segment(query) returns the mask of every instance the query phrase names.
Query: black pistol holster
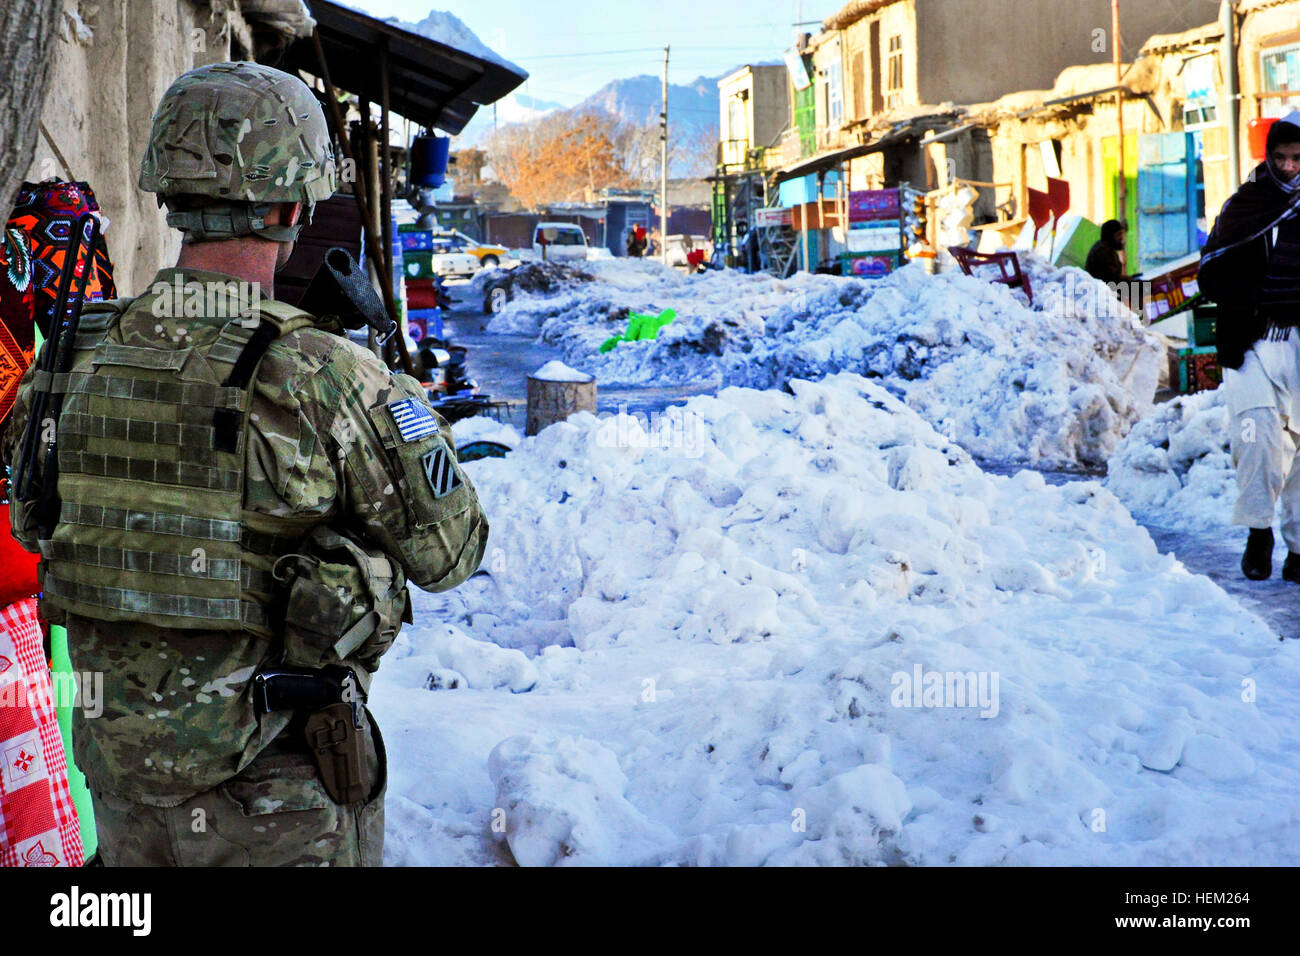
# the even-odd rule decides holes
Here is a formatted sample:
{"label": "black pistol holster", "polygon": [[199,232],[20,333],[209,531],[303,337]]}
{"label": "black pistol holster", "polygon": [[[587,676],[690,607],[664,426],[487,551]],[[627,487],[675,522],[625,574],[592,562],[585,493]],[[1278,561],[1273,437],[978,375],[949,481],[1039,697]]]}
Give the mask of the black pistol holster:
{"label": "black pistol holster", "polygon": [[331,799],[340,804],[359,803],[369,796],[374,783],[366,772],[363,749],[362,723],[365,695],[352,668],[333,665],[317,669],[283,667],[263,669],[253,677],[254,700],[258,714],[287,710],[306,715],[303,731],[306,745],[314,757],[320,777]]}

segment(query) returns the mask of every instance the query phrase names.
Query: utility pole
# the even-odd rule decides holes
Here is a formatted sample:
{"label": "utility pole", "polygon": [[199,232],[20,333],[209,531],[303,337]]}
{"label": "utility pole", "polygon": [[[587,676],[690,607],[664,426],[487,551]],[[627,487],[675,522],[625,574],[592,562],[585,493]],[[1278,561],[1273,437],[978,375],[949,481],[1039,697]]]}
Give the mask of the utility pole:
{"label": "utility pole", "polygon": [[663,264],[667,265],[667,227],[668,217],[667,194],[668,172],[668,79],[669,45],[665,45],[665,50],[662,84],[661,141],[661,184],[660,207],[660,257]]}
{"label": "utility pole", "polygon": [[[1116,219],[1126,223],[1127,198],[1126,193],[1125,140],[1123,112],[1123,88],[1116,90],[1118,160],[1117,208]],[[1112,37],[1113,57],[1116,73],[1116,85],[1122,87],[1123,78],[1121,48],[1121,38],[1119,8],[1119,0],[1111,0],[1112,22]]]}
{"label": "utility pole", "polygon": [[1227,127],[1230,174],[1229,188],[1234,190],[1241,180],[1241,155],[1239,137],[1239,89],[1235,5],[1233,0],[1221,0],[1220,23],[1223,30],[1222,53],[1222,66],[1225,85],[1226,107],[1221,118]]}

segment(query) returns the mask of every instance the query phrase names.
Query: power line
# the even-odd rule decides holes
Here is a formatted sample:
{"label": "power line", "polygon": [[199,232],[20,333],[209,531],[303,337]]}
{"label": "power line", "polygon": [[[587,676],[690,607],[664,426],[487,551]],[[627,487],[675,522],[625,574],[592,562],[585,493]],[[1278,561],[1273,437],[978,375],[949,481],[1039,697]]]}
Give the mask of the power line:
{"label": "power line", "polygon": [[657,52],[660,48],[638,48],[634,49],[601,51],[595,51],[560,54],[526,55],[515,55],[515,60],[538,59],[567,58],[606,55],[616,55],[632,53]]}
{"label": "power line", "polygon": [[[594,56],[615,55],[650,52],[657,52],[663,48],[633,48],[621,50],[587,51],[559,54],[519,55],[513,55],[514,59],[519,61],[541,59],[570,58]],[[734,47],[682,47],[683,50],[694,52],[724,52],[753,51],[754,47],[751,45]]]}

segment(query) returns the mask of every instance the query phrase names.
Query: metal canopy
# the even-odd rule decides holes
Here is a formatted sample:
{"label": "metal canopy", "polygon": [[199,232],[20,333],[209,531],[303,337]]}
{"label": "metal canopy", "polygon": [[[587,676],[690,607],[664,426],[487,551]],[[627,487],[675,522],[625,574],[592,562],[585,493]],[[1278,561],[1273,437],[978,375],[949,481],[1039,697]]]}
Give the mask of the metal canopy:
{"label": "metal canopy", "polygon": [[[461,132],[480,106],[497,101],[522,84],[527,77],[491,60],[486,60],[327,0],[308,0],[334,86],[376,103],[382,99],[380,53],[387,49],[391,110],[425,127],[441,129],[452,136]],[[319,75],[320,69],[311,39],[299,39],[286,50],[280,67]]]}
{"label": "metal canopy", "polygon": [[892,131],[871,143],[852,146],[807,158],[778,171],[774,178],[777,183],[815,173],[829,171],[852,159],[867,155],[917,138],[917,130],[910,125],[900,130]]}

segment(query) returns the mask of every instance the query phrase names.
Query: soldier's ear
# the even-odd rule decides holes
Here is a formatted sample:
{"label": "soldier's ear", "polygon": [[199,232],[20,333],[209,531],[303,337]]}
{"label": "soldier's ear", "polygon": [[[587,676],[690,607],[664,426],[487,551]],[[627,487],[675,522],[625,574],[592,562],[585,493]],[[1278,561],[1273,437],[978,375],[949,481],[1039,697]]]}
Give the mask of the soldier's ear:
{"label": "soldier's ear", "polygon": [[302,203],[295,203],[282,202],[274,204],[273,209],[274,220],[271,224],[292,226],[297,224],[302,215]]}

